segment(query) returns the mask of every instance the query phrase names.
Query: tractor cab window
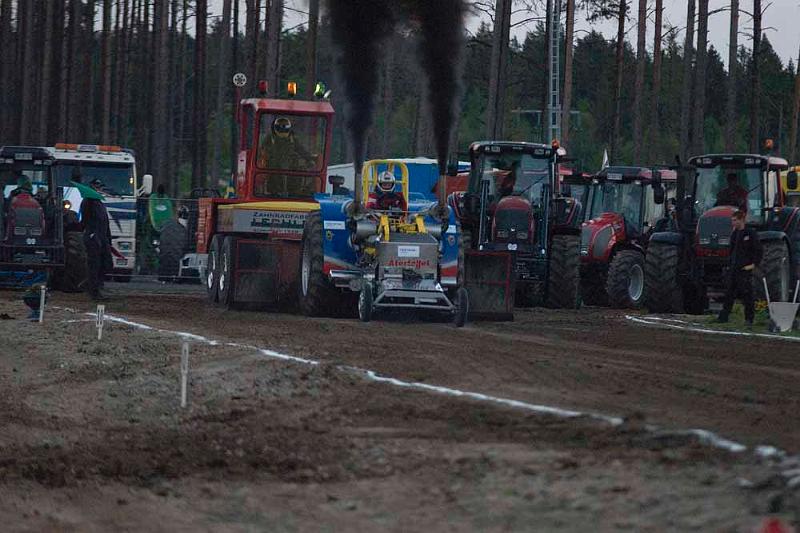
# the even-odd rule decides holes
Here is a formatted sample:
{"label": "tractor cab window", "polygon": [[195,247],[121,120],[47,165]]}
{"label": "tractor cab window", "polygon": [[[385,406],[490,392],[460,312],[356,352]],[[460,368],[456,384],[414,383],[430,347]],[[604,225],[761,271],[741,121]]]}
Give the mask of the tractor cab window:
{"label": "tractor cab window", "polygon": [[780,204],[779,192],[779,188],[778,186],[780,177],[779,172],[773,169],[765,174],[766,183],[765,183],[767,207],[773,207]]}
{"label": "tractor cab window", "polygon": [[791,207],[800,207],[800,192],[788,192],[786,195],[785,205]]}
{"label": "tractor cab window", "polygon": [[58,161],[53,168],[56,178],[57,185],[67,188],[71,187],[69,181],[79,181],[84,184],[88,184],[95,180],[101,180],[101,192],[106,195],[116,197],[133,196],[135,183],[133,165],[128,163],[117,164],[107,163],[99,163],[87,161]]}
{"label": "tractor cab window", "polygon": [[629,183],[606,181],[598,187],[594,196],[591,215],[592,218],[596,217],[603,213],[619,213],[625,218],[626,222],[637,225],[641,219],[643,189],[642,185],[634,182]]}
{"label": "tractor cab window", "polygon": [[759,166],[727,165],[720,165],[698,168],[695,189],[695,212],[699,215],[716,206],[728,205],[748,209],[747,222],[759,222],[763,216],[762,210],[764,200],[762,176],[762,171]]}
{"label": "tractor cab window", "polygon": [[536,158],[527,153],[514,151],[509,151],[498,153],[483,153],[479,167],[479,174],[471,177],[476,182],[470,188],[474,190],[480,190],[480,179],[488,178],[491,184],[489,190],[490,196],[495,199],[511,195],[522,196],[528,199],[533,204],[540,204],[543,186],[549,183],[551,169],[550,160],[545,158]]}
{"label": "tractor cab window", "polygon": [[307,172],[321,173],[324,160],[327,122],[324,117],[309,115],[280,115],[265,113],[260,116],[257,162],[258,167],[270,171]]}
{"label": "tractor cab window", "polygon": [[41,167],[17,168],[4,167],[0,169],[0,190],[2,190],[3,198],[8,200],[14,191],[25,190],[30,186],[30,193],[35,196],[40,197],[46,197],[49,192],[48,187],[48,171]]}

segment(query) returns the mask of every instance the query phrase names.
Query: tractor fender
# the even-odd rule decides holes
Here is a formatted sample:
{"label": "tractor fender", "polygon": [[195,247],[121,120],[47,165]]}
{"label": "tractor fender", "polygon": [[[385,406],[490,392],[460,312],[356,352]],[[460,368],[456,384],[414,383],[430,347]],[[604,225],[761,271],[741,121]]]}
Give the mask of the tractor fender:
{"label": "tractor fender", "polygon": [[683,244],[684,238],[680,233],[674,232],[656,232],[650,237],[650,242],[657,242],[671,244],[678,246],[680,246]]}
{"label": "tractor fender", "polygon": [[347,209],[352,200],[343,197],[325,196],[320,195],[316,198],[320,207],[320,215],[323,227],[323,241],[324,264],[323,270],[326,275],[330,275],[331,270],[352,270],[357,269],[358,258],[351,241],[347,223],[348,219]]}
{"label": "tractor fender", "polygon": [[758,237],[761,242],[784,240],[786,239],[786,235],[784,232],[775,230],[770,230],[766,231],[762,231],[758,232]]}

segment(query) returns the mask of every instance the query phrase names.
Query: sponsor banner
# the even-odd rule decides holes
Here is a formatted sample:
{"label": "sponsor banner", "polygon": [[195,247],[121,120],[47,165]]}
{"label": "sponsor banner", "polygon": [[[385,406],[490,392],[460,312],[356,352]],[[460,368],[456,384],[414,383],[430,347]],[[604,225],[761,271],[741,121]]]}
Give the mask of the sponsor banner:
{"label": "sponsor banner", "polygon": [[307,213],[261,210],[247,210],[227,209],[219,211],[218,231],[223,232],[268,234],[274,237],[301,240]]}

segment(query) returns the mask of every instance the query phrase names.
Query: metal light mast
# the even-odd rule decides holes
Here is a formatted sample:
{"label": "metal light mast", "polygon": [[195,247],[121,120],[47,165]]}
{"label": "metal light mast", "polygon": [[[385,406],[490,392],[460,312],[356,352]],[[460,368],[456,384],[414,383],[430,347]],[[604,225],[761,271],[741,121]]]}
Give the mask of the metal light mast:
{"label": "metal light mast", "polygon": [[560,52],[561,34],[560,29],[561,0],[554,0],[550,3],[552,6],[551,12],[546,15],[550,18],[551,26],[551,36],[549,44],[549,93],[547,113],[548,115],[548,128],[549,140],[556,139],[560,139],[561,121],[560,80]]}

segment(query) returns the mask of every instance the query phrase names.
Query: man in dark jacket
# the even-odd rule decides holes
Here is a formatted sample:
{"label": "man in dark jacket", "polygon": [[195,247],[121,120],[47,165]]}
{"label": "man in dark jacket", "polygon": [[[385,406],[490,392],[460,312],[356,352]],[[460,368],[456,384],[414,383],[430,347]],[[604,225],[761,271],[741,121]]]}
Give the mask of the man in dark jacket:
{"label": "man in dark jacket", "polygon": [[762,261],[763,249],[756,231],[746,226],[746,212],[742,210],[734,211],[732,222],[734,231],[731,236],[730,247],[730,260],[728,285],[723,308],[718,318],[718,322],[727,322],[734,302],[737,297],[741,299],[745,308],[745,319],[748,325],[752,325],[755,312],[753,285],[753,272],[756,266]]}
{"label": "man in dark jacket", "polygon": [[[113,268],[113,264],[111,248],[111,236],[108,213],[102,201],[94,198],[84,198],[81,205],[81,219],[84,230],[84,239],[87,255],[88,278],[87,287],[90,297],[95,300],[103,299],[103,295],[99,292],[102,287],[105,273]],[[90,183],[93,188],[99,192],[102,185],[97,179]]]}

